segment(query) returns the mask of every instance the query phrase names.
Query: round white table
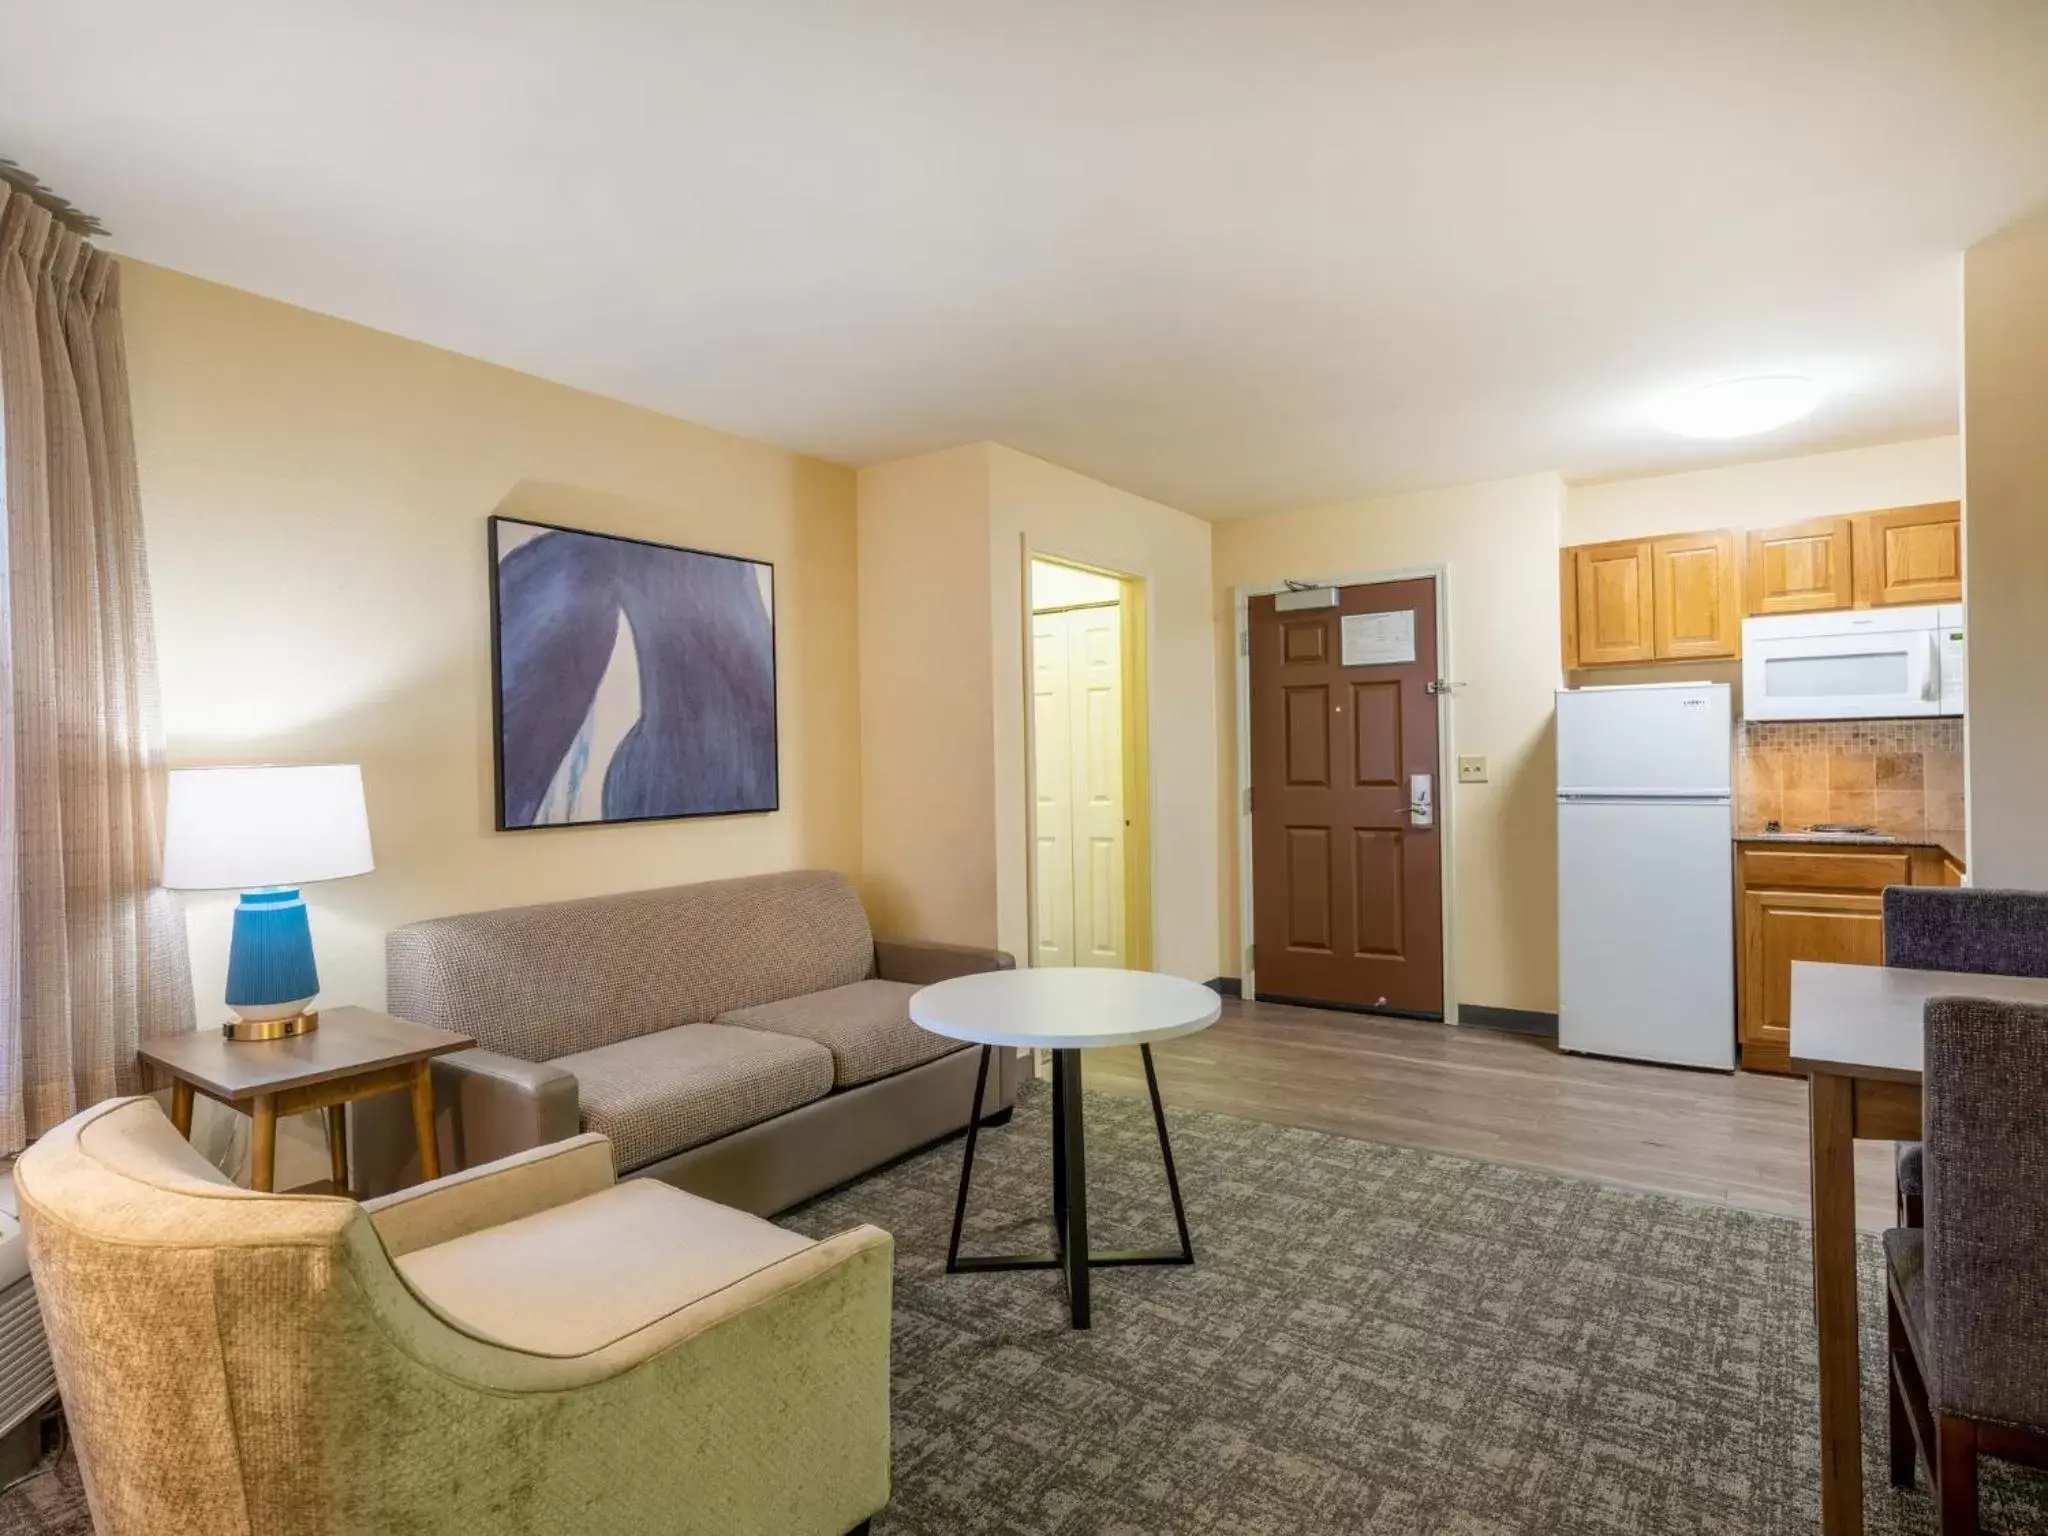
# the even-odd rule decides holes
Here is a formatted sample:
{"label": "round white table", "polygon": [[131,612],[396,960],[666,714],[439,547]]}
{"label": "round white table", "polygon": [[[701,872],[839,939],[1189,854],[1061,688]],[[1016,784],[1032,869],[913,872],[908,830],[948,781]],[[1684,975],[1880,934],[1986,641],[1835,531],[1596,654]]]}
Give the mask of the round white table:
{"label": "round white table", "polygon": [[[912,1021],[933,1033],[982,1046],[946,1266],[947,1273],[1058,1268],[1064,1274],[1074,1328],[1090,1327],[1089,1272],[1094,1267],[1194,1263],[1194,1255],[1151,1052],[1151,1043],[1193,1033],[1220,1017],[1220,996],[1199,983],[1156,973],[1088,968],[1045,968],[978,973],[941,982],[914,993],[909,1006]],[[962,1258],[959,1253],[991,1054],[995,1048],[1045,1048],[1053,1052],[1053,1219],[1056,1253],[1052,1256],[1006,1255]],[[1089,1246],[1086,1205],[1085,1143],[1080,1052],[1093,1047],[1139,1046],[1180,1242],[1178,1249],[1094,1253]]]}

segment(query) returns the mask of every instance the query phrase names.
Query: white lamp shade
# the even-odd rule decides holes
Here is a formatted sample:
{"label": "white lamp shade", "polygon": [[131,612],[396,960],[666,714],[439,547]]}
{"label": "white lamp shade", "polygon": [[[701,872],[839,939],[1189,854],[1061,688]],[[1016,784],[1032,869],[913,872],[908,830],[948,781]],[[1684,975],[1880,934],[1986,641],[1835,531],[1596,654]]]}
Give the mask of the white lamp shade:
{"label": "white lamp shade", "polygon": [[173,770],[169,776],[163,884],[172,889],[249,889],[266,886],[293,886],[363,874],[374,868],[360,768],[356,765],[240,767]]}

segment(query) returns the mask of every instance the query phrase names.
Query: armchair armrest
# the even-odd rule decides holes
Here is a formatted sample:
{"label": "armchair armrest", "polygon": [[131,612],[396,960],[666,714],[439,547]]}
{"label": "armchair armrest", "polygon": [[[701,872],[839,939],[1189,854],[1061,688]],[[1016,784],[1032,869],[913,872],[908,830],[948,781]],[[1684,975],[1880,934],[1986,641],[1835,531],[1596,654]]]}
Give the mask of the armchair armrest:
{"label": "armchair armrest", "polygon": [[[452,1170],[473,1167],[577,1135],[580,1129],[579,1091],[575,1075],[560,1068],[474,1048],[437,1058],[431,1064],[441,1165]],[[350,1105],[355,1187],[367,1195],[383,1194],[418,1180],[419,1168],[408,1099],[402,1092]]]}
{"label": "armchair armrest", "polygon": [[[435,1439],[448,1465],[483,1464],[510,1440],[544,1443],[549,1466],[573,1469],[632,1467],[628,1493],[599,1511],[602,1529],[671,1529],[680,1518],[689,1531],[849,1532],[889,1502],[892,1240],[881,1230],[863,1227],[820,1241],[694,1300],[679,1283],[675,1309],[579,1355],[539,1353],[476,1337],[437,1312],[384,1266],[389,1302],[407,1319],[404,1350],[437,1379],[368,1409],[380,1430],[391,1419]],[[593,1529],[592,1486],[582,1477],[537,1478],[521,1507],[533,1530]],[[494,1530],[498,1506],[478,1498],[470,1524]],[[467,1413],[448,1414],[451,1385],[473,1405]],[[644,1261],[628,1248],[616,1257],[622,1269]],[[363,1522],[362,1529],[396,1529],[388,1522]]]}
{"label": "armchair armrest", "polygon": [[1015,968],[1011,955],[1000,950],[938,942],[878,939],[874,943],[877,979],[916,985],[927,985],[958,976]]}
{"label": "armchair armrest", "polygon": [[[835,1333],[852,1323],[864,1337],[861,1345],[879,1350],[874,1380],[886,1384],[893,1277],[894,1237],[880,1229],[865,1224],[819,1241],[794,1254],[775,1261],[707,1295],[686,1300],[664,1316],[580,1356],[553,1357],[585,1361],[610,1373],[631,1368],[679,1349],[687,1352],[721,1329],[744,1329],[759,1317],[790,1307],[817,1308]],[[809,1330],[776,1328],[785,1337]]]}
{"label": "armchair armrest", "polygon": [[615,1177],[609,1139],[591,1132],[539,1147],[362,1203],[392,1258],[580,1199],[612,1185]]}

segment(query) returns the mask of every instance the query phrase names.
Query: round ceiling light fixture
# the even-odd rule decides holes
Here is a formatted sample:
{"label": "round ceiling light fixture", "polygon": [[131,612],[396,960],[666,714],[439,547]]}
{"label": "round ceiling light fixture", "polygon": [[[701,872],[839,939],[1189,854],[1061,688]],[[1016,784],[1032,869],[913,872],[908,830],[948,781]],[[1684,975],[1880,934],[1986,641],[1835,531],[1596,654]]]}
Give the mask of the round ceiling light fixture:
{"label": "round ceiling light fixture", "polygon": [[1760,434],[1788,424],[1810,414],[1819,403],[1821,390],[1812,379],[1795,375],[1770,375],[1727,380],[1698,387],[1661,401],[1653,412],[1658,424],[1675,435],[1703,439],[1726,439]]}

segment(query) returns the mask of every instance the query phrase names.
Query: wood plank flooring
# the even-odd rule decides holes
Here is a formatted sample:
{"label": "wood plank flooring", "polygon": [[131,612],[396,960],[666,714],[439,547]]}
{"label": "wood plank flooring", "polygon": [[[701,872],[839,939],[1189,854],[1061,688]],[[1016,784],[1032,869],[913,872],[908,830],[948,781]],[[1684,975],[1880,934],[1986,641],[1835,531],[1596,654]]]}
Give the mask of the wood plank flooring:
{"label": "wood plank flooring", "polygon": [[[1567,1055],[1547,1040],[1522,1035],[1228,999],[1220,1022],[1201,1034],[1154,1048],[1166,1103],[1498,1161],[1801,1218],[1808,1215],[1806,1092],[1803,1080],[1742,1073],[1728,1075]],[[1895,1223],[1890,1143],[1858,1143],[1859,1224],[1877,1231]],[[1136,1049],[1085,1052],[1084,1069],[1091,1088],[1142,1095],[1145,1081]]]}

